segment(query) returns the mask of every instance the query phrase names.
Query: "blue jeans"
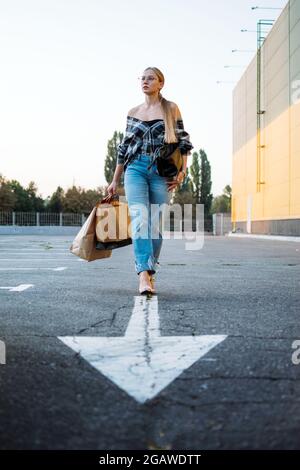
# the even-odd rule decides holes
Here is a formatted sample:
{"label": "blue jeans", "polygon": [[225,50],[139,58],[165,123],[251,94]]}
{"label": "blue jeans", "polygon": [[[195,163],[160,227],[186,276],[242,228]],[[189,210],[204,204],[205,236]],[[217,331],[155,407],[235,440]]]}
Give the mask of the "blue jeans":
{"label": "blue jeans", "polygon": [[[169,204],[169,193],[167,187],[166,178],[158,174],[156,161],[150,169],[147,168],[151,161],[150,156],[145,154],[139,154],[127,167],[124,174],[124,186],[131,222],[132,242],[135,259],[135,269],[137,274],[143,271],[148,271],[150,275],[155,273],[163,241],[160,221],[164,206],[160,204]],[[150,205],[155,203],[157,206]]]}

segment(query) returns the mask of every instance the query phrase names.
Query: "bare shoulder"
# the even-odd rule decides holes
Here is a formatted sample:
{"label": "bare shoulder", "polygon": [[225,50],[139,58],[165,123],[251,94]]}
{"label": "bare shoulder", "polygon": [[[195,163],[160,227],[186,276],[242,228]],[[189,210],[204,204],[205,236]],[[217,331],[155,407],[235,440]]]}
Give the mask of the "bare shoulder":
{"label": "bare shoulder", "polygon": [[177,104],[175,102],[171,101],[169,101],[169,102],[171,106],[171,108],[175,110],[177,108],[178,108]]}
{"label": "bare shoulder", "polygon": [[138,105],[134,107],[129,110],[127,114],[129,115],[127,116],[135,117],[136,117],[136,116],[138,113],[140,109],[141,105]]}
{"label": "bare shoulder", "polygon": [[178,106],[175,102],[170,101],[172,111],[174,118],[179,119],[181,119],[181,115],[180,110]]}

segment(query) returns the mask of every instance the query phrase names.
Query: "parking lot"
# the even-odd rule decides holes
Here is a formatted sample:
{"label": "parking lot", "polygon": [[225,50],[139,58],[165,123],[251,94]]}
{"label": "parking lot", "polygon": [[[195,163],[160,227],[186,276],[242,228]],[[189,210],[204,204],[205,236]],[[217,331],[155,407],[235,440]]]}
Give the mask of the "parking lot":
{"label": "parking lot", "polygon": [[156,285],[158,294],[148,299],[138,294],[138,278],[135,272],[131,245],[114,251],[111,258],[89,262],[83,261],[70,253],[71,235],[39,235],[0,235],[0,306],[2,357],[0,365],[0,449],[283,449],[300,449],[300,366],[292,363],[293,342],[300,339],[299,305],[300,257],[300,244],[294,242],[206,236],[202,250],[185,250],[185,240],[164,240]]}

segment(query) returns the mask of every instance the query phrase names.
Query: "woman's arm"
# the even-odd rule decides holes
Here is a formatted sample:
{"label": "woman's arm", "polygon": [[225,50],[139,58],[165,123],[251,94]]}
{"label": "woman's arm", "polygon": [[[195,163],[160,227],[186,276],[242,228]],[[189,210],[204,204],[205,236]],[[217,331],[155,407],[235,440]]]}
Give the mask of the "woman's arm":
{"label": "woman's arm", "polygon": [[120,179],[123,171],[124,165],[125,164],[117,163],[114,174],[112,182],[106,187],[107,192],[111,195],[116,194]]}
{"label": "woman's arm", "polygon": [[113,179],[114,182],[119,183],[124,169],[124,164],[120,163],[117,163],[114,174]]}

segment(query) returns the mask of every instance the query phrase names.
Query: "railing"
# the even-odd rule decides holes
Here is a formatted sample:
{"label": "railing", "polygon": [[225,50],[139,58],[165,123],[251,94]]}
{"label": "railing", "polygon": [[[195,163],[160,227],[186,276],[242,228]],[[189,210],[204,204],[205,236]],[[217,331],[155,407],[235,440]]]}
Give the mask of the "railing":
{"label": "railing", "polygon": [[[66,226],[74,227],[83,225],[88,215],[89,214],[77,213],[70,213],[30,212],[6,212],[0,211],[0,226],[33,226],[37,227],[42,226],[55,226],[59,227]],[[174,224],[174,219],[171,215],[170,224],[170,230],[173,231],[175,226],[175,230],[184,230],[184,225],[180,221]],[[212,217],[204,217],[204,230],[209,232],[213,231]],[[196,230],[196,221],[193,217],[192,226],[192,230]]]}
{"label": "railing", "polygon": [[214,213],[212,217],[213,221],[213,235],[224,235],[232,230],[231,213]]}
{"label": "railing", "polygon": [[5,226],[82,226],[86,219],[85,214],[75,213],[65,213],[35,212],[13,212],[0,212],[0,225]]}

